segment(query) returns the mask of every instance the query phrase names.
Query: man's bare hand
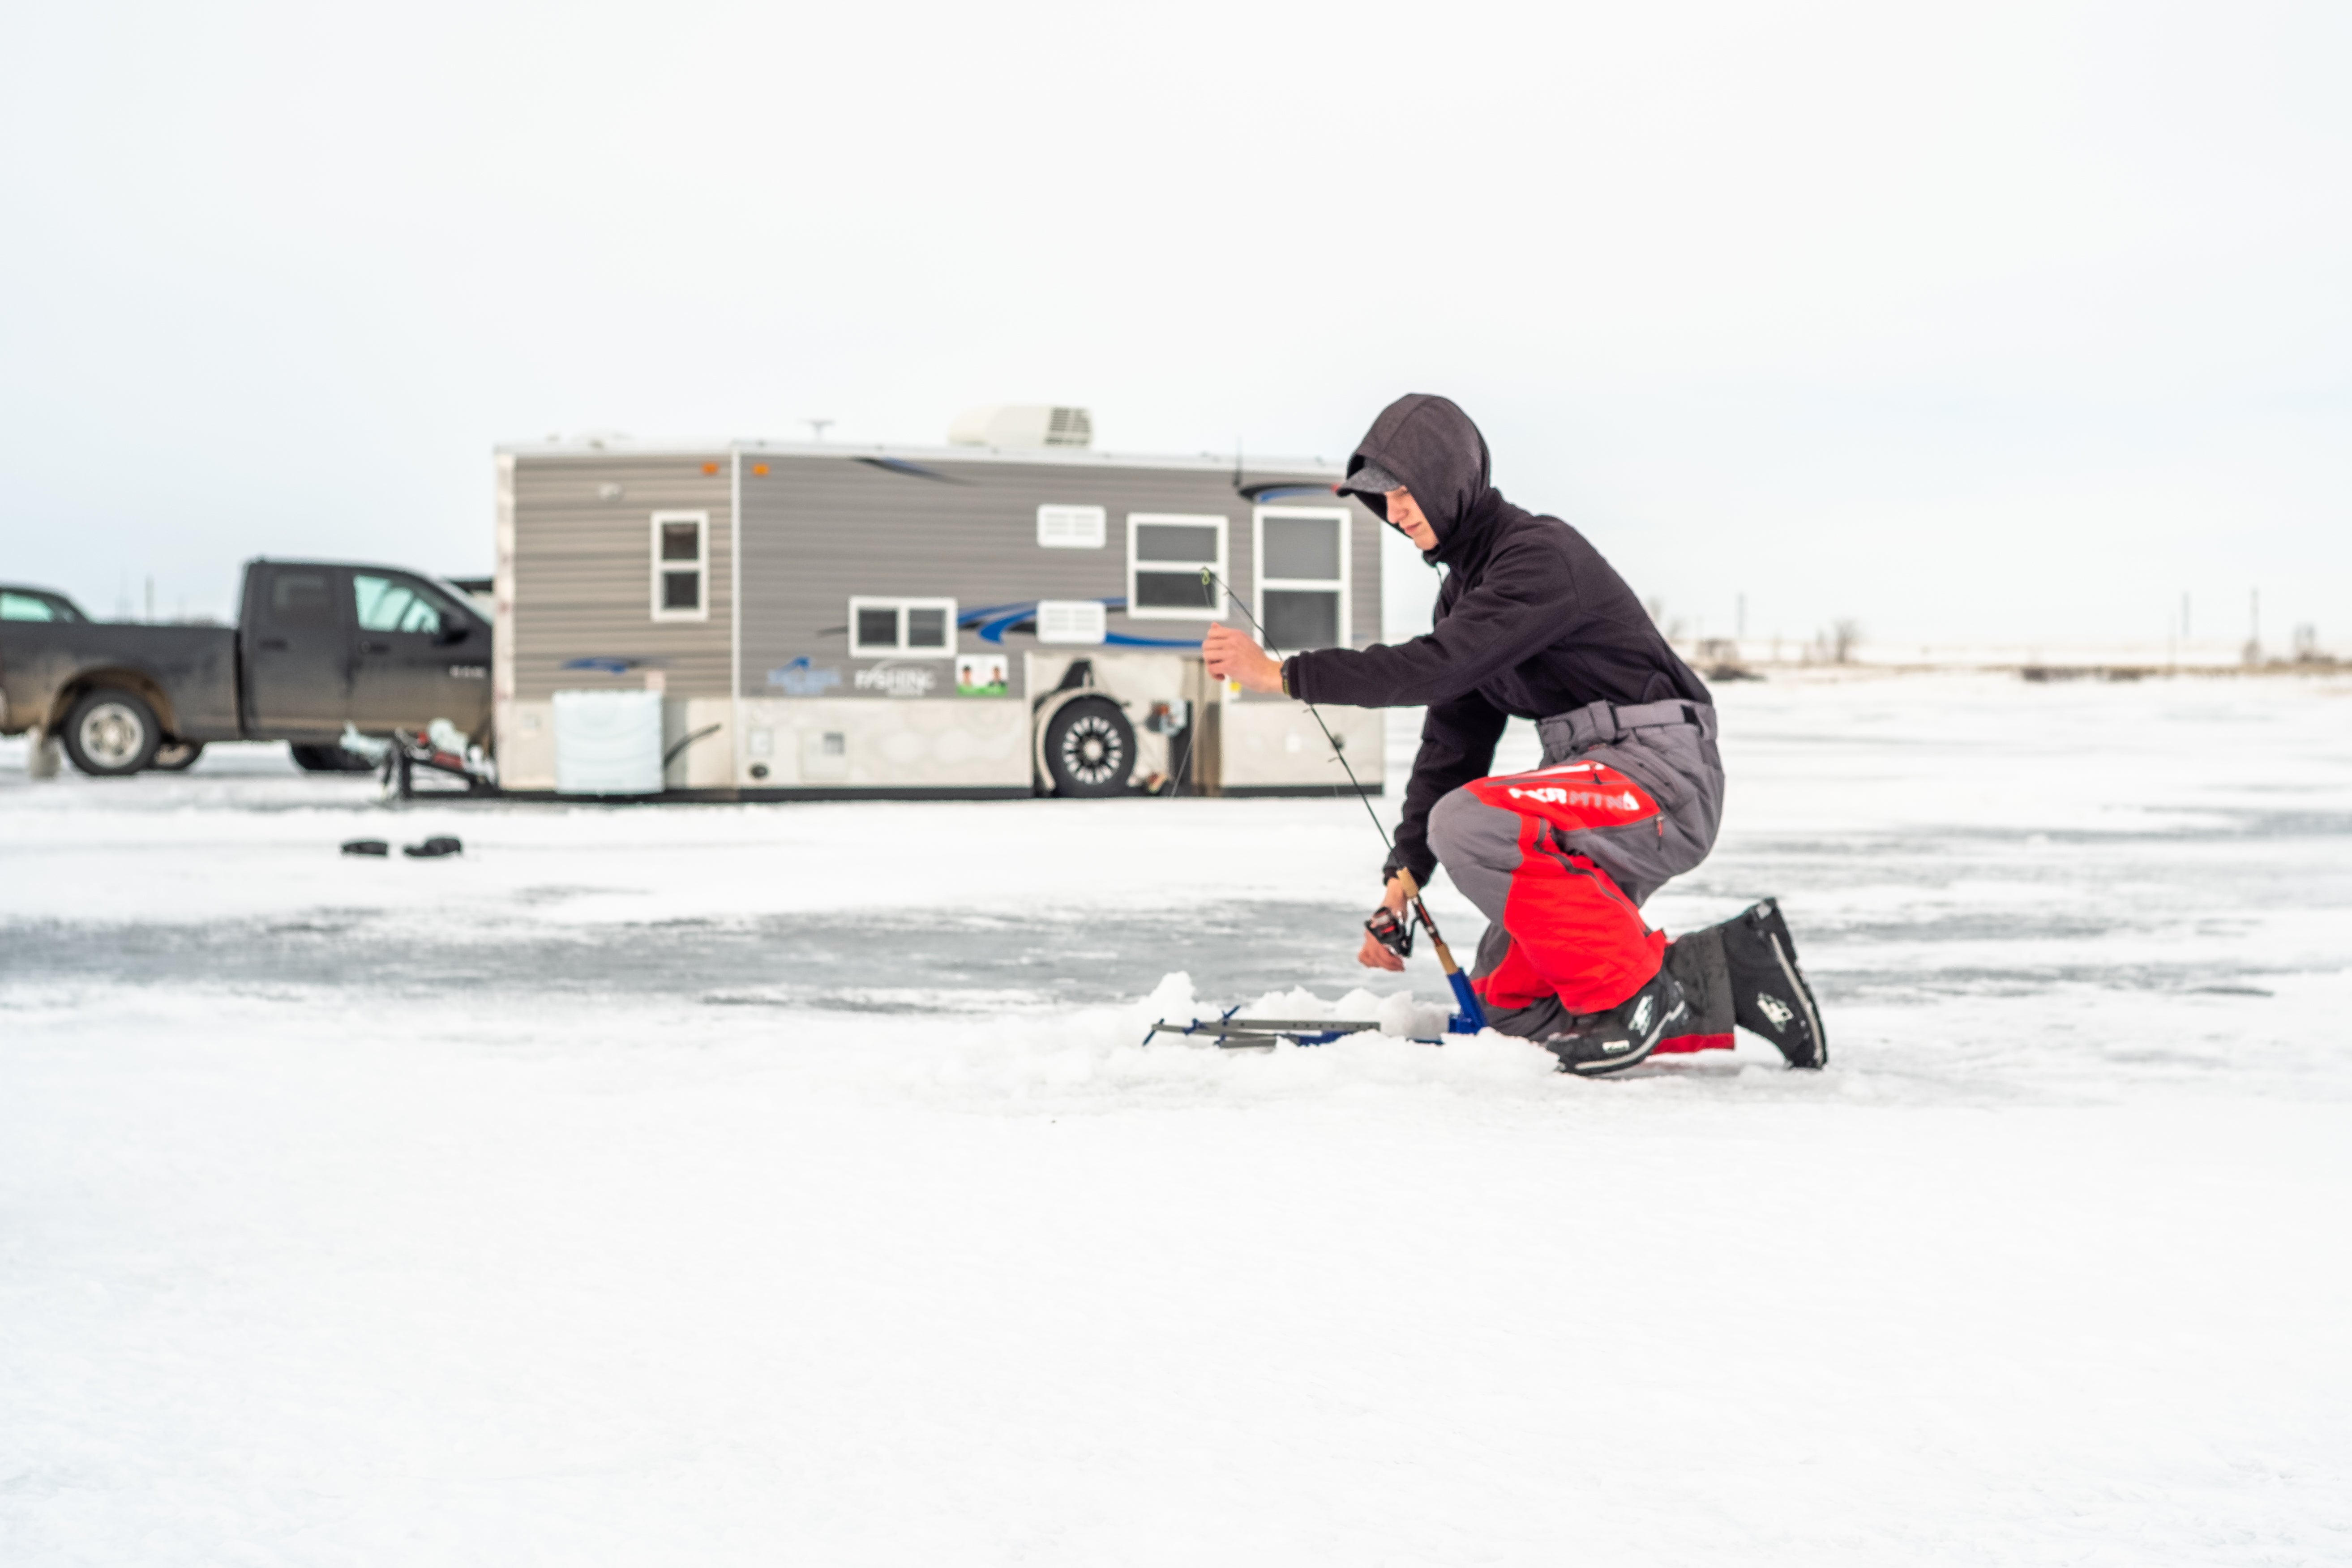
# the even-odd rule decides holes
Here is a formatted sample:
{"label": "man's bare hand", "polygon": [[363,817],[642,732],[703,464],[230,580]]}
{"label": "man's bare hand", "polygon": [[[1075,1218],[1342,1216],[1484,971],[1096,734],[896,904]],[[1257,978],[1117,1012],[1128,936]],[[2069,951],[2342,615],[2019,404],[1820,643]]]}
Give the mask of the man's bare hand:
{"label": "man's bare hand", "polygon": [[1215,679],[1235,681],[1246,689],[1266,693],[1280,693],[1282,687],[1280,666],[1250,637],[1239,630],[1213,623],[1201,646],[1209,673]]}
{"label": "man's bare hand", "polygon": [[[1403,960],[1382,944],[1368,931],[1360,948],[1358,958],[1360,966],[1401,973],[1405,967]],[[1400,877],[1392,877],[1387,884],[1381,906],[1399,916],[1403,914],[1408,900],[1404,880]]]}

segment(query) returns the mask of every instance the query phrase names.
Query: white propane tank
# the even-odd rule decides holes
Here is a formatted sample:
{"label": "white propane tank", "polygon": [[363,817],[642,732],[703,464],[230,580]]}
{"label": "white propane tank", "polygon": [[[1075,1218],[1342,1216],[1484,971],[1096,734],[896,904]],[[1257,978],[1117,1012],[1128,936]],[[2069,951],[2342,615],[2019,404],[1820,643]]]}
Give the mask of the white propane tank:
{"label": "white propane tank", "polygon": [[553,693],[553,717],[556,794],[582,795],[630,795],[657,794],[663,789],[663,694],[657,691],[574,689]]}

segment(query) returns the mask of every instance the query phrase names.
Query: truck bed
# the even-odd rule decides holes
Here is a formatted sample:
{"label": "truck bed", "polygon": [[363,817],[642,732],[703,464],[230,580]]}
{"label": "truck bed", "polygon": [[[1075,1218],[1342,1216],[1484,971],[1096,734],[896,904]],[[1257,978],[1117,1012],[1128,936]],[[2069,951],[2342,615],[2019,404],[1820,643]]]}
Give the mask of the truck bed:
{"label": "truck bed", "polygon": [[64,714],[57,710],[58,691],[78,678],[120,676],[120,684],[148,698],[169,733],[193,742],[239,739],[236,633],[232,628],[120,624],[0,621],[0,733],[18,733],[36,726],[63,723]]}

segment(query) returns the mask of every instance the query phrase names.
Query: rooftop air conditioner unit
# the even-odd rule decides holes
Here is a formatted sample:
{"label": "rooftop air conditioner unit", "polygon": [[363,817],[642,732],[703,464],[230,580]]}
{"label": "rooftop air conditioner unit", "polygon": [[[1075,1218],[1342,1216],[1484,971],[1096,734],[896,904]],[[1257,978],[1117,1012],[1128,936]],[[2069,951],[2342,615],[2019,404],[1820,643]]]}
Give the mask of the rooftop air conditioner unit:
{"label": "rooftop air conditioner unit", "polygon": [[954,421],[948,437],[950,445],[998,447],[1087,447],[1091,442],[1091,417],[1085,408],[1036,405],[1003,405],[983,406],[966,411]]}

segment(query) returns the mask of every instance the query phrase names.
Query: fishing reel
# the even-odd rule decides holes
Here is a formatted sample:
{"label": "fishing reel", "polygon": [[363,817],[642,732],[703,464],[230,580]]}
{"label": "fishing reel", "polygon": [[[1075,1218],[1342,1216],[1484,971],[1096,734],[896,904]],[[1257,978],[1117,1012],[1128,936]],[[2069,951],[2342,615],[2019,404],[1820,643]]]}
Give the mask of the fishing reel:
{"label": "fishing reel", "polygon": [[1402,959],[1412,956],[1413,939],[1412,922],[1402,915],[1383,906],[1376,910],[1364,923],[1366,929],[1381,945]]}

